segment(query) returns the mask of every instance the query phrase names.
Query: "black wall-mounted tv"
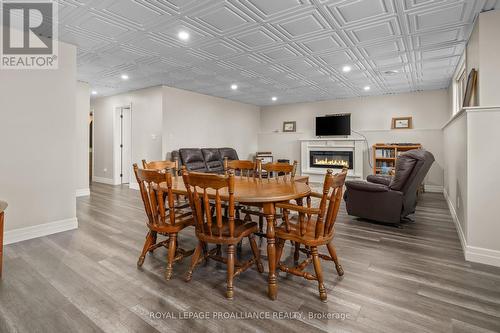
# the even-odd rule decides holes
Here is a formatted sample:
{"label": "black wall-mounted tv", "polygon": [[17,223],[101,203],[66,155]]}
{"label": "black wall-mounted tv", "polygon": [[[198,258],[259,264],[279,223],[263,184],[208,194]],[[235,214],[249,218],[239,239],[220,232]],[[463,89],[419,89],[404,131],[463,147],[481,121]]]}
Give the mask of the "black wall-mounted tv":
{"label": "black wall-mounted tv", "polygon": [[351,114],[336,114],[332,115],[320,117],[316,117],[316,136],[346,136],[351,135]]}

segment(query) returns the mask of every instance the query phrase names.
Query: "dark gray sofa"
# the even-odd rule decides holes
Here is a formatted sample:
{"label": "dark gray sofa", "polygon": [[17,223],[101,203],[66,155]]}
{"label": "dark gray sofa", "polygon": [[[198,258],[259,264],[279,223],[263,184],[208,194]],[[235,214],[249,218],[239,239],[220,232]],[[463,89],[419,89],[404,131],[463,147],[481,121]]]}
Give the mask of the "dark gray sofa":
{"label": "dark gray sofa", "polygon": [[219,173],[224,173],[224,163],[223,165],[224,158],[228,158],[228,160],[235,160],[239,159],[236,150],[232,148],[225,147],[223,148],[182,148],[171,153],[172,160],[176,158],[178,159],[180,167],[184,165],[188,171]]}

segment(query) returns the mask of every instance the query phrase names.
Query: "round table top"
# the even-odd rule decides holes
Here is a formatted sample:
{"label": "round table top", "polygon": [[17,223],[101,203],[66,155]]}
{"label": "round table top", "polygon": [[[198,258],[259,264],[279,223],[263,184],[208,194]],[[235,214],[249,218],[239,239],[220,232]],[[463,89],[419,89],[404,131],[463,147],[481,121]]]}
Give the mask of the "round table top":
{"label": "round table top", "polygon": [[6,202],[2,201],[0,201],[0,213],[1,213],[7,208],[8,204]]}
{"label": "round table top", "polygon": [[[297,181],[287,181],[271,179],[262,179],[262,180],[250,178],[251,179],[235,177],[235,201],[245,203],[261,203],[287,201],[307,196],[312,191],[306,183]],[[187,194],[182,177],[173,178],[173,192],[180,194]],[[222,190],[219,193],[223,200],[228,198],[227,190]],[[160,186],[165,189],[167,184],[163,182]]]}

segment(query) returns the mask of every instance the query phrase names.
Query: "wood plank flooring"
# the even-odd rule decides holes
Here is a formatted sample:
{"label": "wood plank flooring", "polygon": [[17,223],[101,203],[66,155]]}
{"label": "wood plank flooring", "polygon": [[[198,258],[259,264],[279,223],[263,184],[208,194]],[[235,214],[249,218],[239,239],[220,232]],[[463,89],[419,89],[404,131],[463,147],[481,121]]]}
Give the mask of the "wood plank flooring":
{"label": "wood plank flooring", "polygon": [[[336,227],[335,244],[346,274],[342,278],[338,277],[331,262],[322,262],[329,299],[326,304],[319,301],[316,283],[281,273],[278,280],[278,301],[270,301],[266,295],[266,273],[260,274],[253,268],[235,278],[235,300],[225,300],[225,267],[213,262],[198,267],[189,284],[182,280],[190,260],[174,266],[174,278],[170,281],[163,280],[166,252],[163,248],[148,256],[141,271],[135,267],[146,233],[145,216],[138,192],[125,187],[93,184],[90,197],[79,198],[76,203],[80,229],[5,246],[4,278],[0,283],[0,332],[300,332],[500,332],[500,268],[465,262],[453,222],[442,194],[425,193],[419,203],[414,223],[407,223],[400,228],[369,223],[347,216],[343,206]],[[180,243],[185,249],[194,248],[196,241],[191,229],[180,234]],[[250,256],[249,243],[244,242],[241,257]],[[206,311],[211,312],[206,319],[185,318],[190,314],[200,316]],[[240,318],[256,314],[262,319],[256,320]],[[260,242],[261,254],[266,255],[264,239]],[[291,261],[289,244],[283,256]],[[215,315],[229,317],[216,319]]]}

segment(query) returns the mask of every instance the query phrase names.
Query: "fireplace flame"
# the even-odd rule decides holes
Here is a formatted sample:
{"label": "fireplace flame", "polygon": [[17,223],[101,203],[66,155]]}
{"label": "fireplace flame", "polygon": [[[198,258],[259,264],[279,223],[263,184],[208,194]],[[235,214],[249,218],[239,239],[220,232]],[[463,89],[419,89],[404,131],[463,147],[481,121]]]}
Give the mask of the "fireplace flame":
{"label": "fireplace flame", "polygon": [[319,165],[338,166],[345,167],[349,167],[349,165],[348,161],[342,160],[338,160],[326,158],[322,159],[315,158],[314,163],[314,164]]}

